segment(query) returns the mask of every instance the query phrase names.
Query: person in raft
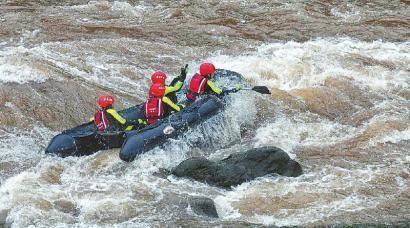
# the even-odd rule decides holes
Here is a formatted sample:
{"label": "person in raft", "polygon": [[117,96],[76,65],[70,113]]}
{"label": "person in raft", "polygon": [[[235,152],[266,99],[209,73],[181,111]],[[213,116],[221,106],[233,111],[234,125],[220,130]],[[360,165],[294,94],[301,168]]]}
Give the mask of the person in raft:
{"label": "person in raft", "polygon": [[190,103],[194,102],[200,95],[204,94],[208,94],[223,95],[229,92],[237,92],[240,88],[238,84],[235,89],[231,90],[224,90],[217,87],[212,80],[214,76],[216,70],[215,66],[211,63],[202,63],[199,68],[199,75],[197,72],[191,79],[189,84],[189,88],[186,94],[187,102]]}
{"label": "person in raft", "polygon": [[153,84],[160,84],[164,86],[165,86],[165,95],[175,103],[177,103],[177,99],[176,92],[180,91],[185,81],[188,68],[188,64],[186,64],[185,67],[181,67],[181,72],[179,76],[174,78],[168,87],[165,84],[165,80],[167,79],[167,75],[164,72],[160,71],[154,72],[151,76],[152,85]]}
{"label": "person in raft", "polygon": [[149,91],[149,99],[145,102],[143,107],[145,116],[148,124],[154,124],[158,122],[158,120],[162,119],[171,114],[172,110],[178,112],[185,106],[175,104],[171,99],[165,96],[166,88],[163,84],[157,83],[152,85]]}
{"label": "person in raft", "polygon": [[93,118],[90,119],[93,121],[96,129],[99,132],[117,131],[121,131],[126,130],[124,131],[132,130],[133,126],[137,125],[136,121],[128,121],[123,117],[113,108],[113,104],[115,100],[113,96],[100,96],[97,101],[100,107],[100,109],[95,113]]}

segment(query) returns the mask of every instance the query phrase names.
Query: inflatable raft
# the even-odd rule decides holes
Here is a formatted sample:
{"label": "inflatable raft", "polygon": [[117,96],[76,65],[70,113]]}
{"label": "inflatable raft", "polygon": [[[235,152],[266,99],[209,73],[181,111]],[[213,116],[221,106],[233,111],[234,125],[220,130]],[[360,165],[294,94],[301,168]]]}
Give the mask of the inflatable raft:
{"label": "inflatable raft", "polygon": [[119,157],[125,161],[130,161],[134,160],[136,156],[145,152],[163,143],[170,138],[174,138],[186,129],[199,123],[202,122],[218,113],[224,105],[221,100],[215,96],[209,95],[197,101],[182,111],[169,116],[168,118],[163,119],[156,124],[150,126],[139,131],[131,131],[126,133],[126,139],[120,150]]}
{"label": "inflatable raft", "polygon": [[[60,157],[89,155],[101,150],[122,147],[120,153],[120,158],[125,161],[132,161],[137,155],[147,151],[158,145],[168,138],[174,137],[189,126],[192,126],[213,116],[222,108],[222,101],[218,98],[214,96],[206,96],[179,112],[175,113],[153,125],[148,126],[144,128],[127,132],[121,131],[117,132],[101,133],[97,132],[93,123],[86,123],[63,132],[53,137],[46,149],[44,153],[60,156]],[[227,70],[218,69],[215,74],[215,81],[222,86],[231,86],[242,82],[242,76],[235,72]],[[128,120],[134,120],[140,118],[144,118],[143,109],[143,104],[140,104],[118,112]],[[183,97],[184,93],[177,96]]]}

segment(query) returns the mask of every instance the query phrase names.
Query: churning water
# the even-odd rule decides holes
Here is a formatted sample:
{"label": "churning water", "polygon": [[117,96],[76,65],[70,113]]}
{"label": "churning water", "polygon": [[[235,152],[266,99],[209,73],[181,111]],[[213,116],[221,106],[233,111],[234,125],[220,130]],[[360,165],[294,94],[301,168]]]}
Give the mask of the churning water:
{"label": "churning water", "polygon": [[[193,1],[61,1],[43,0],[30,3],[14,0],[8,0],[0,3],[0,155],[0,223],[16,227],[86,227],[91,226],[118,227],[186,226],[297,225],[304,226],[343,223],[396,223],[410,220],[410,82],[409,1],[377,1],[356,3],[320,1]],[[189,76],[193,75],[203,61],[211,61],[219,68],[235,71],[243,75],[248,84],[269,86],[272,96],[245,91],[234,94],[224,112],[189,130],[178,139],[171,140],[141,156],[132,163],[124,163],[118,157],[118,150],[101,151],[90,156],[61,158],[45,156],[44,150],[50,139],[61,131],[87,121],[96,109],[95,99],[102,94],[110,93],[117,97],[117,110],[145,101],[150,75],[155,69],[167,71],[171,79],[185,63],[189,63]],[[204,156],[210,159],[219,159],[246,149],[266,145],[280,147],[303,166],[304,174],[298,178],[267,176],[236,186],[230,191],[210,186],[206,184],[171,176],[164,178],[154,174],[163,168],[170,169],[191,156]],[[213,199],[220,217],[216,219],[198,216],[187,207],[181,207],[180,202],[190,196],[203,196]]]}

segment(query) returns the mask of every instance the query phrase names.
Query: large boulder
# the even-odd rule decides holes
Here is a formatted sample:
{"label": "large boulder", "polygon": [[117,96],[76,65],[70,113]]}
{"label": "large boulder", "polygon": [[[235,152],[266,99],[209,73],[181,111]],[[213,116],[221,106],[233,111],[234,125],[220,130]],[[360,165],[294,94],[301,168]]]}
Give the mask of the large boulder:
{"label": "large boulder", "polygon": [[199,158],[193,158],[183,161],[171,171],[175,176],[182,177],[187,177],[216,186],[224,188],[228,188],[259,177],[270,174],[277,174],[291,177],[295,177],[302,174],[302,168],[298,163],[290,159],[286,152],[276,147],[263,147],[248,150],[248,151],[232,155],[218,162],[211,161],[201,157]]}

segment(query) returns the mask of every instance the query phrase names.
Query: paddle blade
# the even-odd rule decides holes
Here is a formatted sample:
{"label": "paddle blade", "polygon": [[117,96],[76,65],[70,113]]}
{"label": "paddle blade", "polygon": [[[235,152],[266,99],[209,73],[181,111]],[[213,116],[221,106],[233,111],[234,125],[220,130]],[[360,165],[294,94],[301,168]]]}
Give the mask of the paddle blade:
{"label": "paddle blade", "polygon": [[271,93],[267,87],[265,86],[255,86],[251,89],[259,93],[264,94],[271,94]]}

